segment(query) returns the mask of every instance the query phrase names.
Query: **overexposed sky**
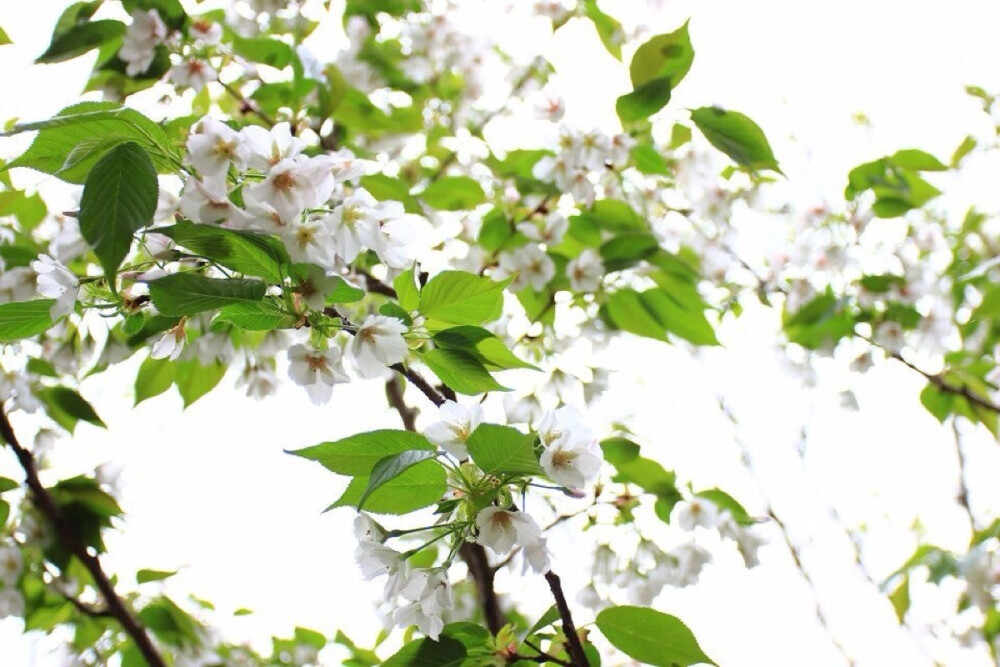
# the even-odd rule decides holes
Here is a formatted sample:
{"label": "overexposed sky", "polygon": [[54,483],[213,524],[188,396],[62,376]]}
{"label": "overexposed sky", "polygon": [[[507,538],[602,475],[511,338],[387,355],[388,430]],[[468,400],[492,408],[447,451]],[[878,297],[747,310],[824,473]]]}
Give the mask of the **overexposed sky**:
{"label": "overexposed sky", "polygon": [[[865,561],[878,577],[894,570],[916,546],[908,528],[918,516],[931,540],[959,550],[968,536],[954,500],[957,473],[950,433],[919,408],[919,382],[903,368],[887,367],[858,382],[859,415],[838,410],[837,393],[845,380],[834,363],[824,375],[830,389],[808,392],[787,375],[771,350],[777,327],[773,313],[750,310],[745,319],[722,330],[724,349],[709,351],[699,363],[685,350],[629,337],[615,343],[606,358],[617,371],[607,400],[592,414],[596,421],[630,415],[633,428],[649,445],[645,452],[699,487],[721,486],[760,514],[763,500],[741,464],[731,428],[715,409],[717,391],[728,398],[777,512],[784,517],[813,576],[830,626],[859,665],[930,664],[898,626],[887,602],[862,579],[851,559],[848,540],[828,512],[832,505],[848,526],[867,529]],[[332,634],[339,628],[365,645],[381,627],[372,607],[382,587],[361,582],[352,558],[351,511],[319,514],[340,492],[332,474],[281,451],[397,423],[377,380],[339,387],[330,406],[315,409],[293,385],[262,404],[246,400],[224,379],[223,387],[185,411],[173,393],[131,409],[135,363],[88,380],[82,387],[111,428],[106,432],[84,425],[52,455],[59,471],[85,470],[109,458],[122,462],[126,530],[109,537],[109,567],[123,573],[144,567],[183,571],[166,585],[178,599],[191,592],[214,602],[224,612],[247,606],[258,613],[221,624],[232,637],[259,640],[301,624]],[[765,128],[789,181],[781,186],[805,202],[840,196],[849,167],[904,147],[923,147],[946,160],[965,134],[989,131],[975,101],[962,92],[967,83],[1000,90],[999,4],[969,0],[947,3],[884,0],[824,2],[715,0],[663,3],[661,32],[671,31],[690,16],[696,63],[670,103],[678,109],[715,103],[744,112]],[[797,576],[774,528],[760,567],[747,573],[724,562],[706,572],[699,587],[665,591],[654,606],[684,618],[719,665],[741,667],[845,664],[814,617],[812,593]],[[0,3],[0,23],[16,44],[0,48],[0,118],[41,119],[77,99],[93,55],[62,64],[32,67],[64,2]],[[602,49],[590,24],[568,24],[547,51],[566,93],[569,123],[615,129],[614,98],[627,89],[627,70]],[[973,502],[994,509],[999,503],[990,472],[999,469],[995,443],[970,437]],[[571,528],[554,537],[555,564],[572,594],[585,583],[587,571]],[[19,624],[0,621],[0,646],[19,646],[11,664],[60,664],[43,653],[51,643],[14,642]],[[502,588],[545,592],[543,582],[501,577]],[[607,11],[625,18],[645,2],[607,2]],[[14,176],[55,192],[59,184],[25,171]],[[795,448],[806,419],[811,429],[803,466]],[[15,155],[23,140],[0,142],[0,156]],[[543,594],[526,600],[536,613],[549,606]],[[0,474],[17,475],[11,459],[0,456]],[[986,665],[956,653],[948,665]],[[976,191],[989,202],[996,187],[986,181]],[[859,111],[871,118],[871,129],[851,119]]]}

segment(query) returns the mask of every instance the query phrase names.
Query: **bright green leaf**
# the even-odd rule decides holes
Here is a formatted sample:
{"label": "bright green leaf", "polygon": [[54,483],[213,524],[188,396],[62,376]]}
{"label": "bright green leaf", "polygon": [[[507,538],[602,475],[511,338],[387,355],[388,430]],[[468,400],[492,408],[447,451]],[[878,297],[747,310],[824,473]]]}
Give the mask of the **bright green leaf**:
{"label": "bright green leaf", "polygon": [[470,177],[464,176],[454,176],[442,178],[433,182],[419,195],[429,206],[441,210],[453,211],[470,209],[486,201],[486,195],[478,181]]}
{"label": "bright green leaf", "polygon": [[[410,467],[372,491],[365,501],[365,510],[372,513],[402,515],[432,505],[439,501],[447,491],[446,474],[442,465],[434,460],[425,460]],[[370,484],[370,477],[366,475],[354,477],[343,494],[329,509],[346,506],[357,508]]]}
{"label": "bright green leaf", "polygon": [[299,450],[287,452],[319,463],[335,473],[354,476],[365,476],[370,475],[377,462],[384,458],[410,450],[435,450],[434,446],[420,434],[399,430],[378,430],[370,432],[355,434],[337,441],[325,442]]}
{"label": "bright green leaf", "polygon": [[140,366],[135,383],[135,404],[138,405],[142,401],[160,394],[168,390],[175,380],[176,364],[167,359],[159,359],[147,358]]}
{"label": "bright green leaf", "polygon": [[266,294],[266,285],[262,281],[247,279],[224,279],[210,278],[192,273],[176,273],[149,282],[149,292],[153,303],[163,315],[186,316],[239,303],[260,301]]}
{"label": "bright green leaf", "polygon": [[55,299],[41,299],[27,302],[12,302],[0,304],[0,342],[12,342],[34,336],[50,329],[54,324],[50,311],[55,303]]}
{"label": "bright green leaf", "polygon": [[494,390],[503,391],[508,390],[498,383],[489,373],[481,361],[471,354],[466,352],[451,348],[436,348],[422,354],[421,358],[424,362],[446,386],[458,393],[469,395],[475,395]]}
{"label": "bright green leaf", "polygon": [[476,325],[494,320],[499,317],[502,311],[504,289],[512,280],[496,281],[470,273],[461,271],[445,271],[431,278],[421,291],[419,309],[426,318],[448,323]]}
{"label": "bright green leaf", "polygon": [[714,147],[723,152],[740,165],[755,171],[768,169],[781,173],[765,134],[755,122],[743,114],[714,107],[704,107],[691,111],[691,119]]}
{"label": "bright green leaf", "polygon": [[469,436],[466,443],[470,456],[478,467],[488,474],[501,473],[526,474],[544,474],[534,450],[535,436],[525,434],[512,427],[490,424],[481,424]]}
{"label": "bright green leaf", "polygon": [[437,451],[421,449],[406,451],[380,459],[373,468],[366,488],[358,502],[358,510],[362,509],[366,500],[371,496],[371,494],[412,467],[422,462],[437,457]]}
{"label": "bright green leaf", "polygon": [[610,643],[630,657],[640,662],[659,667],[684,667],[701,663],[716,665],[702,650],[693,634],[682,621],[677,618],[649,608],[630,606],[619,606],[606,609],[597,615],[596,624]]}

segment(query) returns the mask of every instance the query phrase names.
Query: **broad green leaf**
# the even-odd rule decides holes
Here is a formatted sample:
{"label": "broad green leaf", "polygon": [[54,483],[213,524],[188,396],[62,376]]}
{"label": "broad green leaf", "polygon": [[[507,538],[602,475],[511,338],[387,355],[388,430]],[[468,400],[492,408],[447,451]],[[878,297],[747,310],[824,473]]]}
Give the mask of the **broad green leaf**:
{"label": "broad green leaf", "polygon": [[136,574],[136,580],[138,584],[164,580],[177,574],[177,571],[164,571],[149,569],[139,569]]}
{"label": "broad green leaf", "polygon": [[250,231],[225,229],[218,226],[181,221],[175,225],[151,229],[150,232],[163,234],[194,253],[210,258],[222,266],[249,276],[261,277],[271,283],[281,283],[286,275],[282,268],[290,261],[286,250],[280,241],[270,236]]}
{"label": "broad green leaf", "polygon": [[432,450],[436,448],[420,434],[399,430],[378,430],[370,432],[355,434],[337,441],[325,442],[298,450],[287,452],[319,463],[335,473],[353,476],[367,476],[371,474],[376,463],[384,458],[410,450]]}
{"label": "broad green leaf", "polygon": [[133,143],[123,143],[108,152],[94,167],[87,178],[80,203],[79,224],[81,234],[97,255],[107,276],[113,276],[131,248],[134,233],[151,222],[156,209],[158,197],[158,183],[155,169],[149,157],[141,147]]}
{"label": "broad green leaf", "polygon": [[29,195],[22,191],[16,190],[0,191],[0,216],[16,216],[20,225],[21,231],[30,232],[41,222],[46,218],[47,208],[44,202],[37,193]]}
{"label": "broad green leaf", "polygon": [[458,393],[469,395],[475,395],[495,390],[504,391],[509,390],[499,384],[489,373],[481,361],[471,354],[466,352],[451,348],[436,348],[423,353],[420,357],[424,362],[446,386]]}
{"label": "broad green leaf", "polygon": [[415,197],[411,195],[409,186],[399,178],[395,178],[382,174],[371,174],[361,178],[360,185],[367,190],[379,201],[392,200],[401,202],[408,213],[422,214],[423,210]]}
{"label": "broad green leaf", "polygon": [[82,102],[66,108],[49,120],[33,123],[20,124],[3,134],[7,135],[36,130],[40,131],[29,148],[19,157],[3,166],[3,170],[18,167],[27,167],[44,172],[71,183],[84,184],[91,169],[109,150],[120,144],[128,142],[139,144],[150,155],[158,173],[174,172],[179,159],[176,150],[160,126],[136,111],[112,102]]}
{"label": "broad green leaf", "polygon": [[490,424],[481,424],[470,435],[466,442],[470,457],[482,471],[488,474],[501,473],[526,474],[544,474],[534,450],[535,437],[521,432],[513,427]]}
{"label": "broad green leaf", "polygon": [[615,108],[618,116],[622,123],[625,124],[641,120],[653,115],[667,105],[671,98],[671,85],[669,77],[660,77],[649,80],[638,86],[631,92],[621,96],[617,99]]}
{"label": "broad green leaf", "polygon": [[644,305],[654,316],[667,331],[697,345],[719,345],[713,328],[704,315],[703,304],[699,303],[694,307],[684,303],[666,290],[656,289],[643,292],[640,296]]}
{"label": "broad green leaf", "polygon": [[698,492],[694,495],[705,498],[711,501],[721,509],[729,511],[734,521],[739,524],[745,526],[752,525],[756,523],[743,506],[730,495],[718,488],[713,488]]}
{"label": "broad green leaf", "polygon": [[180,648],[193,648],[201,643],[201,633],[197,622],[191,615],[184,611],[171,600],[164,596],[155,599],[138,612],[138,618],[153,634],[160,641],[169,646]]}
{"label": "broad green leaf", "polygon": [[670,167],[665,159],[651,144],[645,143],[640,143],[633,147],[630,153],[633,162],[636,168],[642,173],[652,175],[671,175]]}
{"label": "broad green leaf", "polygon": [[633,87],[637,88],[650,81],[659,78],[666,78],[669,88],[676,88],[690,69],[693,62],[694,52],[690,39],[687,22],[672,33],[655,36],[640,46],[633,56],[630,66],[630,75]]}
{"label": "broad green leaf", "polygon": [[358,502],[358,510],[362,509],[366,500],[371,496],[371,494],[412,467],[422,462],[437,457],[437,451],[421,449],[406,451],[380,459],[373,468],[366,488]]}
{"label": "broad green leaf", "polygon": [[658,667],[684,667],[701,663],[716,665],[702,650],[693,634],[682,621],[677,618],[649,608],[630,606],[618,606],[605,609],[597,615],[596,624],[610,643],[634,660]]}
{"label": "broad green leaf", "polygon": [[647,223],[630,205],[623,201],[615,199],[603,199],[595,202],[591,209],[580,214],[583,217],[591,220],[601,229],[615,233],[634,231],[648,231]]}
{"label": "broad green leaf", "polygon": [[560,614],[557,605],[553,604],[539,619],[531,628],[528,632],[528,636],[535,634],[538,631],[547,627],[560,619]]}
{"label": "broad green leaf", "polygon": [[269,331],[277,329],[293,328],[299,323],[299,318],[294,315],[282,310],[274,300],[266,299],[256,302],[245,302],[233,304],[222,308],[212,323],[229,324],[248,331]]}
{"label": "broad green leaf", "polygon": [[474,356],[490,371],[495,371],[516,368],[528,368],[539,370],[535,366],[518,358],[499,338],[487,330],[477,326],[460,326],[442,330],[434,334],[432,338],[439,347],[455,349],[465,352]]}
{"label": "broad green leaf", "polygon": [[635,460],[639,457],[639,453],[640,449],[639,445],[623,437],[612,437],[604,440],[600,443],[605,460],[616,468]]}
{"label": "broad green leaf", "polygon": [[676,475],[672,472],[668,471],[658,462],[639,456],[639,446],[624,438],[609,438],[600,443],[606,460],[616,468],[617,473],[613,479],[617,482],[637,485],[647,492],[656,496],[671,506],[682,498],[676,486]]}
{"label": "broad green leaf", "polygon": [[49,416],[71,433],[75,430],[76,423],[81,420],[106,429],[105,425],[92,406],[77,391],[64,387],[49,387],[38,390],[37,394],[47,406]]}
{"label": "broad green leaf", "polygon": [[949,168],[934,156],[924,151],[917,149],[901,149],[892,155],[889,159],[894,165],[915,171],[945,171]]}
{"label": "broad green leaf", "polygon": [[740,165],[754,171],[768,169],[781,173],[765,134],[755,122],[743,114],[714,107],[702,107],[691,112],[691,119],[714,147],[723,152]]}
{"label": "broad green leaf", "polygon": [[504,289],[512,280],[496,281],[463,271],[445,271],[431,278],[421,291],[419,310],[426,318],[452,324],[461,324],[477,325],[497,319],[502,311]]}
{"label": "broad green leaf", "polygon": [[252,62],[264,64],[279,69],[286,67],[296,58],[294,51],[291,46],[281,41],[266,37],[244,37],[237,35],[231,40],[234,53]]}
{"label": "broad green leaf", "polygon": [[160,394],[168,390],[175,380],[176,364],[168,359],[159,359],[147,358],[140,366],[135,383],[135,404],[138,405],[142,401]]}
{"label": "broad green leaf", "polygon": [[921,392],[920,397],[921,404],[940,422],[944,422],[954,411],[954,395],[949,392],[943,391],[936,385],[929,382]]}
{"label": "broad green leaf", "polygon": [[177,362],[174,381],[181,396],[185,408],[212,390],[223,378],[227,369],[226,365],[218,361],[205,365],[196,359],[192,359],[187,361]]}
{"label": "broad green leaf", "polygon": [[[0,477],[0,494],[14,489],[19,488],[20,484],[16,481],[5,477]],[[4,522],[0,521],[0,526],[2,526]]]}
{"label": "broad green leaf", "polygon": [[384,667],[462,667],[465,663],[467,655],[467,649],[460,641],[446,636],[440,636],[438,642],[428,638],[417,639],[405,645],[395,654],[382,663]]}
{"label": "broad green leaf", "polygon": [[602,244],[599,251],[606,270],[611,271],[621,270],[632,266],[639,261],[648,257],[659,249],[659,243],[655,236],[647,232],[626,232],[613,237]]}
{"label": "broad green leaf", "polygon": [[266,294],[266,285],[262,281],[247,279],[225,279],[209,278],[192,273],[177,273],[148,282],[151,301],[163,315],[186,316],[239,303],[260,301]]}
{"label": "broad green leaf", "polygon": [[63,34],[55,35],[46,51],[36,59],[36,63],[56,63],[65,61],[79,56],[106,43],[121,39],[125,33],[125,25],[119,21],[111,20],[99,20],[76,25]]}
{"label": "broad green leaf", "polygon": [[442,178],[433,182],[418,196],[431,207],[441,210],[453,211],[470,209],[486,201],[486,195],[478,181],[470,177],[464,176],[454,176]]}
{"label": "broad green leaf", "polygon": [[26,302],[12,302],[0,304],[0,342],[11,342],[31,337],[46,331],[54,325],[50,312],[55,303],[55,299],[40,299]]}
{"label": "broad green leaf", "polygon": [[596,0],[583,0],[583,14],[592,21],[602,43],[611,55],[620,61],[622,57],[622,45],[625,39],[625,34],[620,23],[612,17],[602,11],[598,6]]}
{"label": "broad green leaf", "polygon": [[103,4],[103,0],[93,0],[88,2],[86,1],[75,2],[65,9],[57,20],[53,33],[54,37],[67,33],[75,27],[86,24],[99,8]]}
{"label": "broad green leaf", "polygon": [[667,342],[666,328],[659,321],[644,305],[639,292],[629,289],[622,289],[610,295],[606,303],[607,312],[614,325],[623,330],[634,334]]}
{"label": "broad green leaf", "polygon": [[[372,513],[402,515],[432,505],[439,501],[447,491],[446,474],[442,465],[435,460],[426,460],[406,469],[402,473],[381,485],[370,494],[365,501],[365,510]],[[354,477],[343,494],[329,509],[346,506],[357,508],[370,483],[370,478],[367,474]]]}
{"label": "broad green leaf", "polygon": [[399,304],[404,310],[409,311],[417,310],[420,306],[420,289],[417,285],[415,279],[414,270],[412,267],[402,273],[394,279],[393,284]]}
{"label": "broad green leaf", "polygon": [[0,26],[0,46],[12,44],[12,42],[9,37],[5,30]]}
{"label": "broad green leaf", "polygon": [[302,627],[296,627],[294,631],[294,638],[296,642],[310,646],[318,650],[324,648],[328,642],[326,636],[321,632]]}

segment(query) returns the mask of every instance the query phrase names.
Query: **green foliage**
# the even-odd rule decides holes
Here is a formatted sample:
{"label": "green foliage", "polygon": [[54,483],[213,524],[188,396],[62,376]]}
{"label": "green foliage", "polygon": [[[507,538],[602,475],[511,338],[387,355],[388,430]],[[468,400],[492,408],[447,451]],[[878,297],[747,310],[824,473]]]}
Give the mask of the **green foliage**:
{"label": "green foliage", "polygon": [[299,318],[281,309],[275,301],[270,299],[237,303],[226,306],[220,310],[212,323],[228,324],[249,331],[269,331],[277,329],[292,328],[298,324]]}
{"label": "green foliage", "polygon": [[718,107],[704,107],[691,111],[691,119],[713,146],[727,155],[738,164],[753,171],[770,170],[781,173],[765,134],[757,124],[745,115],[738,112],[725,110]]}
{"label": "green foliage", "polygon": [[480,424],[465,442],[471,458],[482,471],[488,474],[506,473],[515,474],[542,474],[542,470],[534,451],[535,437],[523,433],[512,427],[492,424]]}
{"label": "green foliage", "polygon": [[176,362],[174,377],[174,381],[181,396],[185,408],[189,406],[216,387],[225,375],[227,368],[223,363],[217,361],[209,364],[203,364],[196,359]]}
{"label": "green foliage", "polygon": [[221,266],[246,275],[260,277],[271,283],[281,283],[288,272],[284,268],[290,261],[287,251],[279,240],[267,235],[250,231],[225,229],[218,226],[181,221],[172,226],[155,228],[149,231],[167,236],[183,247],[198,255],[210,258]]}
{"label": "green foliage", "polygon": [[612,479],[617,482],[637,485],[646,492],[655,495],[658,501],[658,515],[667,522],[669,518],[669,511],[682,497],[676,486],[676,476],[673,472],[667,471],[659,462],[639,456],[639,445],[625,438],[609,438],[600,443],[606,461],[615,467],[618,473]]}
{"label": "green foliage", "polygon": [[445,271],[432,278],[420,292],[419,310],[427,319],[449,324],[466,325],[477,325],[497,319],[502,311],[504,289],[512,280],[495,281],[470,273],[459,271]]}
{"label": "green foliage", "polygon": [[445,385],[449,387],[455,392],[468,395],[477,395],[485,392],[498,390],[503,391],[507,390],[492,377],[484,365],[476,356],[463,350],[450,347],[439,347],[425,352],[420,356],[423,361]]}
{"label": "green foliage", "polygon": [[625,39],[625,35],[622,26],[618,21],[601,10],[595,0],[583,0],[582,5],[584,15],[592,21],[602,43],[611,55],[620,61],[622,57],[622,46]]}
{"label": "green foliage", "polygon": [[670,88],[675,88],[690,70],[694,57],[694,52],[688,29],[687,21],[680,28],[671,33],[658,35],[652,38],[639,47],[633,56],[629,69],[632,85],[637,88],[653,79],[665,78]]}
{"label": "green foliage", "polygon": [[150,297],[157,308],[162,314],[170,316],[186,316],[235,304],[259,301],[265,297],[266,285],[262,281],[247,279],[222,279],[210,278],[192,273],[177,273],[150,281],[149,286]]}
{"label": "green foliage", "polygon": [[398,303],[405,311],[413,311],[418,309],[420,305],[420,290],[415,281],[414,269],[410,268],[400,274],[393,282],[393,286],[395,290]]}
{"label": "green foliage", "polygon": [[158,173],[173,172],[179,162],[174,147],[161,128],[140,113],[112,102],[82,102],[61,110],[57,115],[46,121],[17,125],[5,134],[9,135],[27,131],[39,130],[30,147],[20,156],[2,168],[28,167],[60,178],[70,183],[84,184],[90,171],[109,151],[122,144],[130,142],[140,146],[150,157]]}
{"label": "green foliage", "polygon": [[662,289],[652,289],[641,292],[629,289],[622,289],[609,296],[606,305],[608,315],[615,326],[631,333],[667,342],[669,333],[685,339],[697,345],[718,345],[713,327],[704,315],[704,306],[697,294],[673,292]]}
{"label": "green foliage", "polygon": [[358,510],[362,509],[366,500],[377,490],[401,475],[414,466],[437,456],[436,452],[432,450],[420,449],[422,450],[408,450],[379,460],[373,468],[368,480],[368,484],[358,502]]}
{"label": "green foliage", "polygon": [[439,347],[461,351],[473,356],[489,371],[496,371],[517,368],[528,368],[539,370],[535,366],[518,358],[504,343],[501,339],[485,329],[473,326],[458,326],[439,331],[433,335],[432,339]]}
{"label": "green foliage", "polygon": [[619,97],[616,102],[616,113],[623,124],[638,121],[653,115],[665,106],[671,98],[671,89],[670,79],[666,77],[659,77],[650,80],[638,86],[631,92]]}
{"label": "green foliage", "polygon": [[131,248],[134,233],[151,222],[157,206],[158,188],[156,172],[148,155],[139,145],[130,142],[118,145],[105,155],[94,167],[87,178],[80,204],[79,222],[81,235],[93,249],[108,276],[113,276]]}
{"label": "green foliage", "polygon": [[81,420],[102,428],[106,428],[105,424],[90,404],[76,391],[68,388],[58,386],[43,388],[36,393],[46,406],[47,412],[54,421],[71,433],[75,431],[76,424]]}
{"label": "green foliage", "polygon": [[871,207],[876,216],[884,218],[898,217],[910,210],[919,208],[940,194],[939,190],[922,178],[917,172],[947,170],[946,166],[930,154],[914,149],[898,151],[893,155],[860,165],[849,172],[845,198],[851,200],[856,198],[862,193],[870,190],[875,199]]}
{"label": "green foliage", "polygon": [[166,392],[174,382],[176,375],[176,364],[166,359],[154,359],[150,357],[143,361],[137,374],[134,388],[136,405],[145,400]]}
{"label": "green foliage", "polygon": [[830,290],[816,297],[793,314],[785,313],[783,325],[784,331],[789,340],[810,349],[816,349],[852,334],[854,329],[854,320]]}
{"label": "green foliage", "polygon": [[54,34],[51,43],[45,52],[37,58],[36,63],[57,63],[77,57],[106,43],[121,39],[125,32],[125,25],[118,21],[112,20],[99,20],[75,25],[64,32]]}
{"label": "green foliage", "polygon": [[715,664],[702,650],[693,634],[682,621],[677,618],[652,609],[632,606],[618,606],[603,610],[597,616],[596,625],[611,644],[635,660],[643,663],[660,667],[684,667],[697,664]]}
{"label": "green foliage", "polygon": [[54,324],[50,311],[55,303],[55,299],[41,299],[27,302],[12,302],[0,304],[0,342],[13,342],[34,336],[49,330]]}
{"label": "green foliage", "polygon": [[337,441],[326,442],[288,453],[318,462],[329,470],[342,475],[361,476],[370,475],[376,464],[383,459],[409,450],[431,450],[435,448],[421,435],[407,431],[393,430],[378,430],[370,432],[355,434]]}
{"label": "green foliage", "polygon": [[443,636],[437,641],[426,638],[415,640],[403,646],[398,652],[382,663],[384,667],[459,667],[465,664],[467,653],[465,646],[459,641],[447,636]]}
{"label": "green foliage", "polygon": [[425,460],[409,467],[390,479],[374,486],[370,475],[360,475],[353,478],[342,495],[329,509],[347,506],[358,508],[363,499],[365,510],[372,513],[402,515],[435,504],[447,492],[446,473],[441,464],[433,460]]}
{"label": "green foliage", "polygon": [[439,179],[431,183],[419,196],[425,203],[434,208],[447,211],[468,210],[486,201],[486,195],[478,181],[470,177],[464,176],[452,176]]}

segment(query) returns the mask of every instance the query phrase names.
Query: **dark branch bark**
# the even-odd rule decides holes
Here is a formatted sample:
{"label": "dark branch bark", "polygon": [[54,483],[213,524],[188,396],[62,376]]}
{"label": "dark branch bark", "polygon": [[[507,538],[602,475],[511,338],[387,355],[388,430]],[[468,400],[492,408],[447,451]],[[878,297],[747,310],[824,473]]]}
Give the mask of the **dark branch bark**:
{"label": "dark branch bark", "polygon": [[480,545],[468,542],[464,542],[459,550],[459,554],[465,562],[476,587],[487,628],[495,635],[500,631],[506,622],[494,584],[495,571],[490,567],[485,549]]}
{"label": "dark branch bark", "polygon": [[91,575],[107,606],[108,614],[116,619],[135,644],[149,665],[153,667],[166,667],[166,663],[157,651],[145,629],[139,623],[118,595],[96,556],[91,554],[78,538],[73,528],[52,496],[40,481],[34,460],[30,452],[20,445],[4,409],[0,406],[0,434],[13,450],[26,476],[26,482],[31,492],[34,503],[54,527],[59,540],[84,566]]}
{"label": "dark branch bark", "polygon": [[415,420],[419,411],[406,405],[403,393],[403,383],[398,375],[393,375],[386,383],[386,393],[387,399],[390,404],[399,414],[405,429],[409,431],[415,431]]}
{"label": "dark branch bark", "polygon": [[567,639],[566,647],[572,664],[581,667],[588,667],[589,663],[573,621],[571,613],[561,586],[560,578],[551,570],[544,575],[554,598],[563,624],[563,632]]}
{"label": "dark branch bark", "polygon": [[255,115],[263,121],[269,128],[275,125],[276,121],[268,115],[260,110],[255,103],[249,100],[238,90],[231,85],[220,82],[224,89],[240,103],[240,109],[241,113]]}

